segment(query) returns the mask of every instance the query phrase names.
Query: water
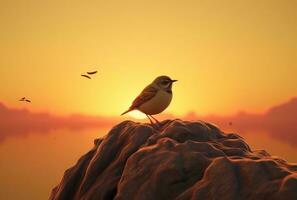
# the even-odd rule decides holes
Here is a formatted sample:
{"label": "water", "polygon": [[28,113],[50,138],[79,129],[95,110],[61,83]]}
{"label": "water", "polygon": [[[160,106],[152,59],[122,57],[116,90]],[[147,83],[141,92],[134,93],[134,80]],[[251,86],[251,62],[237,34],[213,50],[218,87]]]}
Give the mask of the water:
{"label": "water", "polygon": [[297,156],[296,151],[297,153],[297,147],[292,145],[293,144],[288,144],[275,138],[271,137],[269,133],[261,132],[254,132],[252,133],[242,133],[241,135],[249,145],[250,146],[252,150],[266,150],[270,155],[279,157],[287,161],[288,162],[292,162],[296,163],[297,161]]}
{"label": "water", "polygon": [[79,131],[67,130],[57,130],[45,134],[39,133],[32,133],[24,137],[20,137],[8,138],[0,144],[0,199],[6,199],[15,200],[24,199],[33,200],[48,199],[52,188],[59,183],[65,170],[70,167],[73,166],[80,157],[82,155],[92,148],[94,139],[102,136],[107,133],[107,130],[101,129],[92,129]]}

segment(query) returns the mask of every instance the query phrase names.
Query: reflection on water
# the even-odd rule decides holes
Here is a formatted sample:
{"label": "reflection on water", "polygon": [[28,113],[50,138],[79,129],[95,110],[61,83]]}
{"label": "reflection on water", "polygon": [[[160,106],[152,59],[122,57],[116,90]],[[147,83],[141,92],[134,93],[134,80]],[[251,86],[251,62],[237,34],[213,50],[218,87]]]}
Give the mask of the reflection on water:
{"label": "reflection on water", "polygon": [[66,130],[58,130],[50,132],[47,134],[30,134],[25,137],[13,137],[6,140],[0,144],[0,199],[8,199],[12,200],[27,199],[33,200],[48,199],[51,189],[59,183],[65,170],[76,163],[80,156],[92,148],[94,139],[102,136],[106,134],[108,130],[100,129],[92,129],[90,130],[72,131]]}
{"label": "reflection on water", "polygon": [[[6,140],[0,144],[0,194],[0,199],[28,199],[33,200],[48,199],[51,189],[59,183],[65,170],[75,164],[79,157],[92,148],[94,139],[101,137],[107,133],[108,129],[91,129],[78,131],[68,130],[59,130],[53,131],[47,134],[36,134],[32,133],[25,137],[13,137]],[[296,148],[283,142],[271,137],[267,134],[262,132],[255,132],[252,134],[241,134],[253,149],[266,149],[270,154],[279,156],[286,159],[291,162],[297,162]]]}
{"label": "reflection on water", "polygon": [[271,138],[271,137],[268,133],[260,132],[254,132],[250,134],[241,134],[241,135],[253,150],[258,150],[263,149],[267,151],[270,155],[279,157],[286,160],[288,162],[297,162],[297,153],[296,155],[297,148],[295,147],[291,144],[287,144],[275,138]]}
{"label": "reflection on water", "polygon": [[263,131],[264,130],[259,131],[255,130],[251,131],[245,131],[241,129],[237,129],[233,127],[224,127],[222,130],[227,133],[240,133],[240,136],[243,137],[246,142],[250,146],[252,150],[266,150],[270,155],[279,157],[287,161],[288,162],[292,162],[297,163],[297,156],[296,152],[297,150],[297,146],[292,144],[293,143],[288,143],[284,140],[280,140],[279,138],[275,137],[270,133]]}

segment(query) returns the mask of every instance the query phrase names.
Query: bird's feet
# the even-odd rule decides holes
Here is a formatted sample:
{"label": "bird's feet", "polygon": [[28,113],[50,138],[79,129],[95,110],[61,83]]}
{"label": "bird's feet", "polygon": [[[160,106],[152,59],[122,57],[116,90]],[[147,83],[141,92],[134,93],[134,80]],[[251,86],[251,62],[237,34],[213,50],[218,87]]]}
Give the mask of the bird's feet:
{"label": "bird's feet", "polygon": [[[149,119],[151,124],[153,128],[158,129],[162,128],[161,127],[161,123],[156,119],[150,115],[147,115],[148,119]],[[154,123],[152,119],[156,120],[155,121]]]}
{"label": "bird's feet", "polygon": [[161,124],[157,123],[151,123],[151,125],[155,130],[159,131],[161,128]]}
{"label": "bird's feet", "polygon": [[[155,122],[154,124],[152,121],[151,119],[152,126],[153,125],[156,129],[160,129],[162,125],[157,119],[150,115],[149,116],[156,121]],[[150,119],[150,118],[149,117],[149,119]]]}

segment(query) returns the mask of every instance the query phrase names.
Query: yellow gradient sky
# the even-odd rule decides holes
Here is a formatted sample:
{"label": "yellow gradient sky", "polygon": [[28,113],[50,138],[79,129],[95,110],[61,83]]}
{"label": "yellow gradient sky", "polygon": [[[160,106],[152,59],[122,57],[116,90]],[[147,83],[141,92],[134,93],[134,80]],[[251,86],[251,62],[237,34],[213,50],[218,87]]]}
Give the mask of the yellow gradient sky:
{"label": "yellow gradient sky", "polygon": [[[203,0],[183,1],[171,0],[161,1],[157,0],[95,1],[37,1],[27,0],[25,1],[0,1],[0,8],[0,101],[12,107],[26,107],[34,111],[50,111],[58,114],[77,113],[104,115],[118,115],[127,108],[137,94],[158,75],[166,74],[179,81],[174,88],[174,99],[167,112],[179,115],[192,111],[202,114],[216,113],[227,114],[242,110],[253,112],[260,112],[297,94],[297,0]],[[79,77],[83,71],[98,69],[100,73],[91,81]],[[25,95],[34,103],[24,105],[16,100]]]}

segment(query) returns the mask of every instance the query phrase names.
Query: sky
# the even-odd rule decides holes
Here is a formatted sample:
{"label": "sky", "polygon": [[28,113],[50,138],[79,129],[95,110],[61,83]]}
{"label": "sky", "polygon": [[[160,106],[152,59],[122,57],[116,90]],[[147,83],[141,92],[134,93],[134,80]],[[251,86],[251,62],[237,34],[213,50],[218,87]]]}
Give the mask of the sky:
{"label": "sky", "polygon": [[[195,112],[202,115],[215,113],[225,115],[244,110],[251,112],[263,112],[272,105],[276,105],[289,99],[297,94],[297,16],[295,0],[263,0],[259,1],[229,0],[158,1],[154,0],[146,1],[132,0],[120,1],[36,1],[1,1],[0,6],[0,84],[1,102],[16,108],[25,108],[31,111],[46,111],[57,114],[77,113],[91,115],[117,116],[129,107],[131,103],[141,90],[157,76],[165,74],[179,80],[173,88],[174,98],[166,112],[176,115],[183,115],[189,112]],[[79,75],[89,70],[96,70],[100,71],[93,80],[84,79]],[[18,99],[25,96],[32,100],[32,104],[19,104]]]}
{"label": "sky", "polygon": [[[253,149],[264,149],[291,162],[297,162],[296,152],[297,144],[296,130],[297,106],[297,0],[291,0],[145,0],[87,0],[83,1],[53,0],[40,1],[34,0],[0,0],[0,158],[0,164],[3,180],[0,184],[0,199],[19,199],[23,197],[30,199],[43,199],[48,197],[51,189],[59,182],[65,170],[75,163],[79,157],[92,147],[94,139],[107,134],[109,128],[130,117],[119,115],[129,107],[131,103],[144,87],[159,75],[167,75],[179,81],[173,86],[173,100],[163,116],[155,116],[159,119],[178,117],[190,120],[200,119],[217,123],[224,131],[239,133]],[[97,74],[90,80],[80,77],[84,72],[98,70]],[[24,96],[33,102],[27,103],[17,101]],[[28,184],[28,177],[32,179],[32,183]]]}

